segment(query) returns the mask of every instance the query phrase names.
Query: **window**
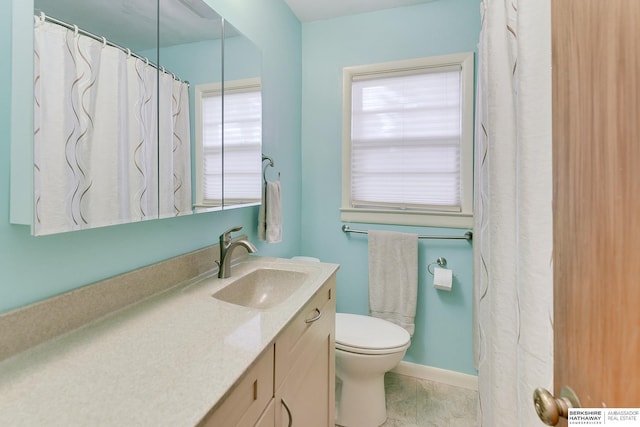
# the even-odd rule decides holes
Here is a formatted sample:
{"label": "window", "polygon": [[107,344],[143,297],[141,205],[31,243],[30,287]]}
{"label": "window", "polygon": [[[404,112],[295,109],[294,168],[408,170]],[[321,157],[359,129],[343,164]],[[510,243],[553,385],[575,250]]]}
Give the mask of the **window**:
{"label": "window", "polygon": [[220,83],[199,85],[195,87],[196,98],[195,105],[196,148],[196,206],[201,207],[222,206],[222,88]]}
{"label": "window", "polygon": [[261,168],[262,114],[261,79],[245,79],[225,82],[223,101],[220,84],[205,84],[196,86],[196,206],[207,207],[229,205],[255,204],[261,202]]}
{"label": "window", "polygon": [[473,86],[473,53],[460,54],[345,68],[343,73],[344,83],[343,150],[343,180],[342,221],[456,227],[468,227],[472,225]]}
{"label": "window", "polygon": [[224,171],[223,180],[223,197],[225,206],[234,205],[247,205],[260,203],[262,198],[262,177],[261,173],[262,155],[262,107],[261,84],[259,79],[225,82],[224,97],[224,116],[223,167]]}

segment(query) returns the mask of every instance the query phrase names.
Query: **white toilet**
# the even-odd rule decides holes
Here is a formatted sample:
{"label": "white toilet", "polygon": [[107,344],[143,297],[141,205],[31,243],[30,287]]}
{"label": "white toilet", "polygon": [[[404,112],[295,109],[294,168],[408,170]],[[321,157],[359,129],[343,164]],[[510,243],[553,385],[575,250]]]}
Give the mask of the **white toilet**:
{"label": "white toilet", "polygon": [[376,427],[382,425],[387,419],[384,383],[384,374],[392,369],[402,360],[410,343],[410,335],[405,329],[388,321],[374,317],[352,314],[336,313],[336,376],[342,383],[341,393],[337,397],[336,424],[349,427]]}
{"label": "white toilet", "polygon": [[[403,358],[410,344],[410,335],[407,330],[393,323],[379,318],[354,314],[336,313],[335,331],[336,355],[336,377],[342,383],[341,392],[336,398],[336,424],[345,427],[378,427],[387,420],[384,381],[384,374],[394,368]],[[293,260],[319,262],[319,258],[296,256]]]}

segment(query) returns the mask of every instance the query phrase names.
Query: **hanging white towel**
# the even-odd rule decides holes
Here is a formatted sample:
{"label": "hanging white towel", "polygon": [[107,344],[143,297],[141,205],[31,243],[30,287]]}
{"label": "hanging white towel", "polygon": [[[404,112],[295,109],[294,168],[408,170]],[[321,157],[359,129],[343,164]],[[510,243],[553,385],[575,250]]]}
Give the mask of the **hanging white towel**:
{"label": "hanging white towel", "polygon": [[415,326],[415,319],[417,300],[418,272],[418,235],[412,234],[371,230],[368,234],[369,256],[369,307],[370,315],[390,321],[404,328],[413,336]]}
{"label": "hanging white towel", "polygon": [[265,197],[266,201],[265,214],[266,220],[265,235],[267,243],[276,243],[282,241],[282,217],[281,194],[280,180],[273,182],[267,182],[265,191],[266,193]]}
{"label": "hanging white towel", "polygon": [[259,209],[258,220],[258,239],[270,243],[276,243],[282,241],[282,218],[281,195],[281,190],[280,181],[272,182],[266,181],[263,186],[262,191],[262,203]]}
{"label": "hanging white towel", "polygon": [[262,186],[262,199],[261,204],[259,208],[258,219],[258,239],[262,241],[266,241],[266,202],[267,204],[266,197],[266,182],[264,182]]}

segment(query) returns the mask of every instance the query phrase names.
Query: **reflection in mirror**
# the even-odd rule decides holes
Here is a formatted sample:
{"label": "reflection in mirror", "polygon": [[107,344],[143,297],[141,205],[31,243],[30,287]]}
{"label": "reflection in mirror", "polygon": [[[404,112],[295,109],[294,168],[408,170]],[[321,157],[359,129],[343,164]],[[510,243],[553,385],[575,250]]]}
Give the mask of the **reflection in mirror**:
{"label": "reflection in mirror", "polygon": [[[229,25],[223,32],[223,19],[202,0],[83,0],[34,0],[34,234],[41,235],[192,213],[195,199],[196,212],[260,203],[262,114],[261,97],[261,53],[249,40]],[[223,49],[228,61],[223,71]]]}
{"label": "reflection in mirror", "polygon": [[226,21],[224,21],[223,54],[223,79],[202,81],[195,86],[196,148],[196,211],[247,206],[259,204],[261,200],[261,175],[262,113],[261,78],[261,52],[252,42]]}
{"label": "reflection in mirror", "polygon": [[[125,2],[119,7],[110,2],[79,2],[71,0],[35,0],[34,51],[34,235],[47,234],[157,218],[158,214],[157,101],[157,54],[156,45],[157,31],[155,2]],[[128,20],[122,19],[121,10],[125,10]]]}
{"label": "reflection in mirror", "polygon": [[[172,108],[176,113],[187,114],[189,127],[168,132],[173,138],[165,140],[160,139],[159,150],[161,168],[172,170],[169,165],[173,165],[173,170],[180,166],[186,173],[160,176],[161,198],[160,218],[192,212],[192,200],[191,141],[200,141],[204,138],[210,142],[207,150],[218,155],[209,157],[207,163],[195,162],[196,174],[204,173],[208,178],[208,190],[221,193],[222,173],[222,104],[220,100],[207,102],[204,109],[197,89],[204,84],[221,86],[222,76],[222,18],[205,3],[201,0],[161,1],[160,16],[159,55],[161,67],[172,72],[183,80],[189,82],[187,93],[178,98],[163,98],[176,104],[181,100],[186,102],[179,108]],[[175,205],[161,202],[173,193]],[[222,202],[209,204],[210,209],[221,208]],[[160,110],[172,107],[161,103]],[[161,121],[160,127],[172,125]],[[206,123],[206,126],[196,125],[196,123]],[[197,185],[196,190],[199,194],[201,190]]]}
{"label": "reflection in mirror", "polygon": [[261,202],[262,126],[261,52],[250,40],[225,20],[224,25],[224,84],[223,107],[224,114],[223,137],[224,160],[223,165],[223,204],[225,209],[259,204]]}
{"label": "reflection in mirror", "polygon": [[213,81],[209,83],[201,83],[195,87],[196,163],[196,193],[195,212],[201,212],[222,209],[223,161],[222,114],[222,83]]}

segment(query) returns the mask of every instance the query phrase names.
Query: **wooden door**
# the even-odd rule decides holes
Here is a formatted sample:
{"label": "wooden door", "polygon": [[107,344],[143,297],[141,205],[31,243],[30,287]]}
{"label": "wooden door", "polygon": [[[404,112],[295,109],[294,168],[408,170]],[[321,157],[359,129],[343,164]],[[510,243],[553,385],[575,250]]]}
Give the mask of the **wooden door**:
{"label": "wooden door", "polygon": [[554,228],[554,371],[556,394],[565,384],[574,389],[584,407],[640,407],[640,0],[552,0],[552,11]]}

